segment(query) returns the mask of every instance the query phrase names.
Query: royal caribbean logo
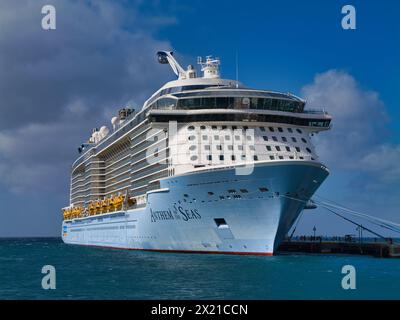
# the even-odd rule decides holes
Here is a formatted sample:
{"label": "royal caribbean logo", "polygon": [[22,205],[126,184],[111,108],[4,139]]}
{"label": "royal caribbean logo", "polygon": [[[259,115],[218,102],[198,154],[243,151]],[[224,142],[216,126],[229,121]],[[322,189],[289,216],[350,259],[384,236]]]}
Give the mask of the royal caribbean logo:
{"label": "royal caribbean logo", "polygon": [[201,215],[199,213],[197,209],[186,209],[181,206],[178,206],[174,205],[173,209],[168,208],[167,210],[152,210],[150,207],[151,218],[151,222],[154,222],[166,220],[180,220],[185,221],[196,220],[201,219]]}

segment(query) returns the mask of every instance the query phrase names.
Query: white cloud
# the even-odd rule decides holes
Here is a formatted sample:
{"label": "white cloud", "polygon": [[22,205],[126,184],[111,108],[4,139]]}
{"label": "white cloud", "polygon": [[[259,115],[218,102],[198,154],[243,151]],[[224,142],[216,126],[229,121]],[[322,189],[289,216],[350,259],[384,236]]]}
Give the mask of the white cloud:
{"label": "white cloud", "polygon": [[49,188],[67,194],[69,189],[69,172],[72,161],[78,156],[77,147],[89,137],[92,128],[110,124],[109,120],[119,108],[134,102],[136,107],[163,83],[171,78],[170,70],[157,63],[156,52],[161,49],[171,49],[169,42],[156,39],[151,32],[166,24],[176,23],[175,17],[166,16],[154,9],[154,20],[139,12],[140,1],[123,7],[121,3],[110,1],[52,1],[57,11],[57,30],[44,32],[41,28],[41,6],[48,3],[40,0],[1,1],[0,4],[0,128],[0,184],[13,193],[40,193]]}
{"label": "white cloud", "polygon": [[349,74],[343,71],[331,70],[316,75],[313,83],[306,86],[302,89],[302,95],[306,98],[308,107],[323,107],[333,116],[332,129],[327,132],[323,132],[315,137],[316,146],[322,160],[332,167],[343,169],[349,169],[374,174],[377,181],[386,182],[400,182],[400,172],[399,168],[400,158],[400,146],[387,143],[391,133],[385,128],[389,120],[385,108],[384,103],[380,100],[377,92],[362,89],[355,79]]}

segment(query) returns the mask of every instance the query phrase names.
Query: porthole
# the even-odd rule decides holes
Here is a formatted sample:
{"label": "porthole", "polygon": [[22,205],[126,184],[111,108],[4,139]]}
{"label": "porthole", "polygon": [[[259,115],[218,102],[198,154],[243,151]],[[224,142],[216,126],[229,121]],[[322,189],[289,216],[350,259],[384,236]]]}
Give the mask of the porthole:
{"label": "porthole", "polygon": [[189,148],[190,151],[192,151],[196,150],[196,146],[195,145],[191,145]]}
{"label": "porthole", "polygon": [[223,161],[224,159],[224,155],[220,155],[219,157],[220,161]]}
{"label": "porthole", "polygon": [[256,155],[253,157],[254,161],[258,161],[258,156]]}
{"label": "porthole", "polygon": [[194,155],[193,156],[192,155],[190,159],[192,160],[190,161],[195,161],[199,158],[195,155]]}

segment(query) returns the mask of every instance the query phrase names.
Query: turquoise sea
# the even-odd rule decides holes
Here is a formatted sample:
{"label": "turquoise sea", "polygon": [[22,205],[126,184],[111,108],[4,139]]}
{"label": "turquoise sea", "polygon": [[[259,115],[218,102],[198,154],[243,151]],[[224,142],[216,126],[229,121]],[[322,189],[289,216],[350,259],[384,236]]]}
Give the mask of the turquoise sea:
{"label": "turquoise sea", "polygon": [[[0,299],[400,299],[400,259],[384,259],[365,256],[289,254],[269,257],[159,253],[95,248],[65,245],[58,239],[13,239],[0,241]],[[343,290],[341,284],[343,275],[341,272],[342,266],[351,264],[356,268],[356,290]],[[44,265],[53,265],[56,269],[56,290],[44,290],[41,286],[42,276],[41,270]]]}

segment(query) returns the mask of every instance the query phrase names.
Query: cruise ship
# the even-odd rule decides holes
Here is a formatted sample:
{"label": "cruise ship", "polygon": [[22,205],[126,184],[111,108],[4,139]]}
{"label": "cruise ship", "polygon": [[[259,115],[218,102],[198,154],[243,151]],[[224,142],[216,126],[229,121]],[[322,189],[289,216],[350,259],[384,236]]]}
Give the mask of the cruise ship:
{"label": "cruise ship", "polygon": [[313,136],[331,127],[331,116],[323,110],[307,109],[305,100],[290,93],[252,89],[235,80],[221,79],[220,74],[220,60],[211,56],[198,59],[198,69],[191,64],[185,69],[177,61],[171,51],[159,51],[157,55],[159,64],[169,64],[176,76],[175,80],[168,82],[158,90],[137,110],[127,107],[120,109],[109,125],[94,129],[88,140],[78,148],[79,156],[71,166],[70,205],[62,209],[62,240],[68,244],[151,251],[256,255],[273,255],[281,242],[303,210],[312,208],[312,196],[329,174],[327,167],[320,162],[311,140]]}

